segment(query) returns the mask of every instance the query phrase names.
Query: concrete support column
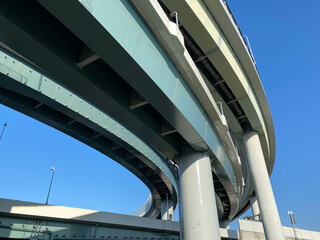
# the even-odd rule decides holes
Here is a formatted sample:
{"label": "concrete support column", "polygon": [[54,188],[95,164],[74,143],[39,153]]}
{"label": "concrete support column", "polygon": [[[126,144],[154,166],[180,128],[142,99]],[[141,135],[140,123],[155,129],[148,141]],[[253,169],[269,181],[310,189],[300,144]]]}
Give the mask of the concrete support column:
{"label": "concrete support column", "polygon": [[258,221],[261,220],[259,206],[256,195],[254,195],[250,197],[250,200],[252,212],[254,219],[254,220]]}
{"label": "concrete support column", "polygon": [[220,240],[220,233],[218,216],[211,168],[210,158],[206,155],[202,153],[190,153],[184,155],[178,159],[180,181],[182,209],[181,235],[183,240],[208,240],[206,239],[215,240]]}
{"label": "concrete support column", "polygon": [[258,200],[260,212],[264,229],[265,235],[267,240],[285,240],[280,219],[277,208],[271,185],[267,169],[258,134],[253,131],[244,134],[244,143],[246,150],[249,166],[251,174],[255,187],[255,192]]}
{"label": "concrete support column", "polygon": [[162,200],[161,205],[161,219],[164,220],[169,220],[173,221],[173,201],[169,199],[165,199],[167,200]]}

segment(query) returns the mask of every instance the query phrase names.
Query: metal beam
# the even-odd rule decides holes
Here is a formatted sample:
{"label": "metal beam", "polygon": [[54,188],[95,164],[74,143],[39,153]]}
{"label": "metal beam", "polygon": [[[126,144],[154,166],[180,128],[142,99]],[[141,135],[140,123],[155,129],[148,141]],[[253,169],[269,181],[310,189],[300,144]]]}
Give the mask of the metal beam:
{"label": "metal beam", "polygon": [[100,57],[88,47],[85,45],[83,45],[81,49],[80,59],[79,60],[76,64],[78,67],[82,69],[83,68],[89,64],[99,59],[100,59]]}
{"label": "metal beam", "polygon": [[147,102],[140,94],[138,94],[135,90],[131,89],[131,96],[130,103],[131,103],[129,107],[132,111],[133,110],[137,108],[141,107],[147,104],[148,104],[148,100]]}

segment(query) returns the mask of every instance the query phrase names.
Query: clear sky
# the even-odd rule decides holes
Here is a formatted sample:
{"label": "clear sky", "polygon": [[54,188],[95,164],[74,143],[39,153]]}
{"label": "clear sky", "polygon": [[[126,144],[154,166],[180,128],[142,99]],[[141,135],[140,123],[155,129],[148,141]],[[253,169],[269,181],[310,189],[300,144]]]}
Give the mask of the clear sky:
{"label": "clear sky", "polygon": [[287,211],[293,210],[298,227],[320,231],[320,208],[309,208],[312,204],[320,207],[320,143],[319,139],[320,129],[319,123],[320,117],[319,97],[320,81],[319,73],[320,67],[320,1],[316,0],[299,1],[295,0],[274,1],[238,0],[229,0],[228,3],[241,29],[242,33],[248,36],[267,96],[273,117],[276,137],[276,155],[275,166],[271,179],[281,219],[283,225],[291,225]]}
{"label": "clear sky", "polygon": [[[301,1],[278,1],[228,0],[230,7],[243,33],[249,38],[270,106],[274,121],[277,145],[275,166],[271,179],[281,219],[283,225],[291,225],[286,211],[291,210],[295,213],[297,227],[320,231],[320,191],[319,182],[320,159],[319,122],[320,116],[319,97],[320,81],[319,77],[320,61],[320,29],[320,2],[315,0]],[[49,203],[54,204],[130,214],[143,204],[150,192],[140,180],[119,165],[98,152],[62,133],[0,104],[0,130],[2,130],[2,124],[7,121],[8,125],[0,142],[0,157],[2,164],[0,171],[0,197],[45,203],[51,176],[50,166],[56,166],[56,171]],[[312,204],[319,207],[311,209]],[[250,211],[243,215],[251,215]]]}

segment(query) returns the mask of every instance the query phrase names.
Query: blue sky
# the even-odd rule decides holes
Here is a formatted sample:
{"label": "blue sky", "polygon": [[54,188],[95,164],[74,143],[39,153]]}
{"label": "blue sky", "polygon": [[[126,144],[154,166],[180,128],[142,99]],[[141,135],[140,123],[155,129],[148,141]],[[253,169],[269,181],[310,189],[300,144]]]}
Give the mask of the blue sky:
{"label": "blue sky", "polygon": [[[319,28],[320,18],[320,1],[270,1],[228,0],[230,7],[243,33],[249,38],[270,106],[274,121],[277,145],[275,166],[271,179],[281,219],[283,225],[290,225],[287,211],[292,210],[296,216],[297,227],[320,231],[320,190],[319,183],[320,157],[320,147],[319,140],[320,128],[318,124],[320,117],[319,97],[320,41],[320,32]],[[140,180],[116,163],[100,153],[60,132],[19,113],[0,105],[0,129],[5,121],[9,123],[0,142],[0,151],[2,163],[0,170],[0,197],[45,203],[51,176],[50,166],[56,166],[56,171],[49,203],[54,204],[129,214],[142,205],[149,195],[149,191]],[[319,207],[311,209],[311,204]],[[250,211],[243,215],[251,215]]]}
{"label": "blue sky", "polygon": [[0,150],[3,166],[0,170],[0,197],[36,202],[45,203],[52,174],[49,167],[56,166],[49,204],[69,206],[129,214],[133,212],[142,205],[149,195],[149,190],[140,180],[123,167],[99,152],[72,138],[42,123],[4,106],[0,104],[0,118],[1,124],[7,120],[8,124],[0,141]]}
{"label": "blue sky", "polygon": [[267,95],[273,118],[276,136],[276,156],[275,167],[271,178],[281,220],[283,225],[291,225],[287,211],[293,210],[298,227],[320,231],[320,208],[309,208],[312,204],[320,207],[320,188],[319,184],[320,168],[320,143],[319,139],[320,129],[319,124],[320,114],[319,99],[320,79],[319,75],[320,63],[320,26],[320,2],[315,0],[301,1],[277,1],[229,0],[228,3],[241,29],[242,33],[248,36],[250,41],[259,72]]}

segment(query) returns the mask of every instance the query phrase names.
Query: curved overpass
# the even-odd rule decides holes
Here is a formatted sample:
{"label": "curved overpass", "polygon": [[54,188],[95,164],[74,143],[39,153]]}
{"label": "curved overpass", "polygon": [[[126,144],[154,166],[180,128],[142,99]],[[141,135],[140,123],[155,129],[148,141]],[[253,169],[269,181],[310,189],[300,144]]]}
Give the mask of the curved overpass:
{"label": "curved overpass", "polygon": [[151,192],[152,200],[144,207],[148,207],[138,215],[155,218],[160,214],[161,204],[161,198],[165,198],[167,193],[177,204],[177,192],[178,187],[174,174],[168,165],[167,159],[162,158],[159,154],[120,123],[85,100],[49,78],[35,69],[25,64],[20,60],[1,50],[0,57],[2,60],[0,64],[0,73],[1,77],[0,86],[0,95],[1,103],[34,118],[69,135],[81,141],[103,153],[118,162],[139,177],[149,188]]}
{"label": "curved overpass", "polygon": [[[191,1],[150,1],[142,0],[120,1],[10,1],[2,3],[0,10],[0,44],[3,50],[1,66],[0,93],[3,103],[62,131],[82,141],[109,156],[137,175],[150,189],[152,197],[138,214],[143,216],[157,217],[174,208],[178,201],[178,187],[182,186],[180,197],[184,203],[185,219],[189,217],[187,210],[188,188],[184,180],[189,174],[199,179],[199,192],[203,191],[207,180],[213,194],[208,201],[215,207],[220,224],[231,221],[250,207],[250,197],[257,193],[263,215],[265,209],[260,185],[271,189],[267,169],[270,175],[274,164],[275,146],[273,123],[264,91],[253,59],[233,18],[224,1]],[[259,168],[265,168],[262,181],[254,168],[255,162],[260,162]],[[197,166],[194,171],[211,171],[196,175],[191,166]],[[264,198],[274,200],[272,192]],[[192,224],[200,227],[200,221]],[[277,208],[273,202],[273,212]]]}

